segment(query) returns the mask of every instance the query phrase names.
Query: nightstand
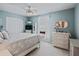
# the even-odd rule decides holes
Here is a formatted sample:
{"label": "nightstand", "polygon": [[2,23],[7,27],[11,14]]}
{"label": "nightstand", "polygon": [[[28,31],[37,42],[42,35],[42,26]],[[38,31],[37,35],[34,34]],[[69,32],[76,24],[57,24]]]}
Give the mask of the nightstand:
{"label": "nightstand", "polygon": [[70,39],[70,55],[73,56],[79,56],[79,39]]}

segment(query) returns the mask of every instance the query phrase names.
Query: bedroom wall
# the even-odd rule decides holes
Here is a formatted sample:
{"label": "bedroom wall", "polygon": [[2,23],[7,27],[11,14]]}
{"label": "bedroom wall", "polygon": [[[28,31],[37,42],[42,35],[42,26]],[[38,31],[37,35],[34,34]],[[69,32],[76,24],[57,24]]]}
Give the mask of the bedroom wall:
{"label": "bedroom wall", "polygon": [[[25,22],[27,19],[27,17],[16,14],[8,12],[1,10],[0,11],[0,27],[2,25],[5,30],[6,24],[6,17],[12,17],[20,19],[23,19]],[[24,25],[25,27],[25,24]]]}
{"label": "bedroom wall", "polygon": [[50,18],[51,27],[49,28],[53,28],[49,30],[53,32],[55,31],[54,26],[56,22],[57,21],[62,20],[66,20],[68,23],[68,27],[65,29],[61,29],[65,32],[67,32],[71,33],[72,38],[75,38],[75,27],[74,20],[75,22],[74,17],[74,8],[70,9],[69,9],[56,12],[50,14],[49,18]]}
{"label": "bedroom wall", "polygon": [[[74,17],[74,8],[72,8],[70,9],[65,10],[54,12],[50,12],[52,13],[44,14],[47,15],[49,18],[49,25],[50,37],[49,42],[50,40],[50,43],[53,38],[52,37],[52,33],[55,32],[54,26],[56,22],[56,21],[60,20],[64,20],[68,21],[68,25],[70,25],[65,29],[63,29],[63,31],[71,33],[73,39],[74,37],[75,39],[75,30]],[[31,17],[32,20],[34,20],[34,22],[38,22],[37,21],[39,18],[40,17],[42,16],[34,16],[34,17]],[[36,21],[35,19],[35,17],[36,17]],[[38,26],[40,26],[39,24]],[[44,16],[44,15],[43,15],[43,16]]]}
{"label": "bedroom wall", "polygon": [[77,4],[75,8],[75,28],[76,34],[76,38],[79,39],[79,4]]}

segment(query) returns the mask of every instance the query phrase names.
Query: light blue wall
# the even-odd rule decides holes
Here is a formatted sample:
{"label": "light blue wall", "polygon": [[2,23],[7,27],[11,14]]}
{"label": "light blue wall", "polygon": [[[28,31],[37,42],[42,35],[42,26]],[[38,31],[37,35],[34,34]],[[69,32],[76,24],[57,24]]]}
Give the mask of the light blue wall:
{"label": "light blue wall", "polygon": [[[52,37],[52,33],[55,32],[54,26],[56,22],[57,21],[62,20],[66,20],[68,23],[68,27],[65,29],[63,29],[64,32],[68,32],[71,33],[72,38],[75,38],[75,30],[74,17],[74,8],[66,10],[65,10],[54,12],[47,14],[45,14],[49,16],[49,23],[50,31],[49,29],[50,33],[50,36],[51,34],[50,39]],[[36,16],[36,20],[35,17],[31,17],[32,20],[34,20],[34,22],[37,22],[38,18],[42,16]]]}
{"label": "light blue wall", "polygon": [[[24,23],[27,19],[27,17],[15,14],[8,12],[0,10],[0,25],[3,25],[4,30],[6,26],[6,17],[12,17],[22,19],[24,20]],[[25,23],[24,24],[25,26]]]}
{"label": "light blue wall", "polygon": [[79,39],[79,4],[77,4],[75,8],[75,25],[76,37],[77,38]]}
{"label": "light blue wall", "polygon": [[74,27],[75,29],[74,25],[75,27],[74,20],[74,9],[67,9],[69,10],[64,10],[52,13],[51,13],[49,18],[50,18],[51,25],[50,30],[52,28],[51,32],[52,30],[54,32],[55,31],[54,26],[57,21],[62,20],[66,20],[68,23],[68,27],[65,29],[61,29],[65,32],[67,32],[71,33],[72,38],[75,38],[74,32],[75,34],[75,30]]}

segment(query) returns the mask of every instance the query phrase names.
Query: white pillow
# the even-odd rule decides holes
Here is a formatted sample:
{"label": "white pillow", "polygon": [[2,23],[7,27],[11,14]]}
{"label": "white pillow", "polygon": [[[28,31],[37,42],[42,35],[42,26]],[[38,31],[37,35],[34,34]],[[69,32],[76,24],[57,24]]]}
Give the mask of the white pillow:
{"label": "white pillow", "polygon": [[9,37],[8,32],[4,31],[2,31],[2,32],[4,39],[9,39]]}
{"label": "white pillow", "polygon": [[0,38],[4,38],[2,33],[0,31]]}

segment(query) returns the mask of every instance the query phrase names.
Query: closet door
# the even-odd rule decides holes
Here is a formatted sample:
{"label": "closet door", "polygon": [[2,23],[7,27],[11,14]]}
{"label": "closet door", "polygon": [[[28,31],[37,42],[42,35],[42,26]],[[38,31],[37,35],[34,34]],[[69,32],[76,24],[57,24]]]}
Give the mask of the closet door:
{"label": "closet door", "polygon": [[6,30],[10,33],[19,33],[23,32],[23,20],[18,18],[8,17],[6,19]]}
{"label": "closet door", "polygon": [[50,42],[50,33],[49,24],[50,26],[49,21],[49,16],[47,15],[43,16],[40,16],[38,20],[38,34],[43,34],[39,32],[44,32],[46,33],[42,35],[46,35],[45,36],[44,40],[48,42]]}

